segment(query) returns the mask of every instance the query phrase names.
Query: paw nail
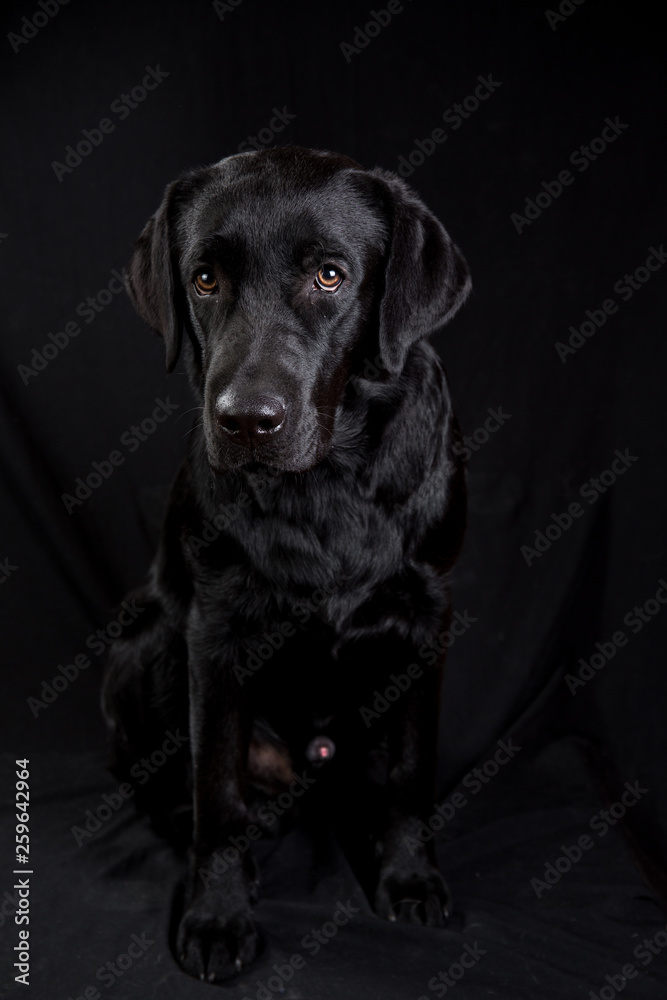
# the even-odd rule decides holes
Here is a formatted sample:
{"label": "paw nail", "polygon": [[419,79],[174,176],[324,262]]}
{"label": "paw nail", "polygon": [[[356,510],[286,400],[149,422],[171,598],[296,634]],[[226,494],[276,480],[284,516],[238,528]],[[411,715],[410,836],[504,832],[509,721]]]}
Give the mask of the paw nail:
{"label": "paw nail", "polygon": [[238,974],[241,971],[242,967],[242,962],[241,960],[238,956],[235,960],[235,969]]}
{"label": "paw nail", "polygon": [[393,912],[391,913],[390,913],[388,918],[390,922],[396,922],[397,918],[395,913]]}
{"label": "paw nail", "polygon": [[207,981],[210,982],[214,982],[215,980],[215,974],[212,972],[208,974]]}

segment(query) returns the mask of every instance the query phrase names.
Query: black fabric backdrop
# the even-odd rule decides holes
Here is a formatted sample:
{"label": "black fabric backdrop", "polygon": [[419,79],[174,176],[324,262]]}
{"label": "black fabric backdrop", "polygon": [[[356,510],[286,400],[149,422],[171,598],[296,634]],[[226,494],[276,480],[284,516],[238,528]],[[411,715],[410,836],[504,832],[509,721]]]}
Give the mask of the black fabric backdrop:
{"label": "black fabric backdrop", "polygon": [[[2,798],[6,803],[0,866],[1,985],[16,994],[13,854],[15,759],[31,759],[31,996],[195,997],[213,989],[181,974],[168,949],[169,912],[181,865],[124,802],[80,847],[72,830],[117,790],[108,775],[98,700],[104,641],[86,640],[116,618],[123,595],[147,572],[166,494],[194,414],[186,378],[164,375],[163,345],[141,325],[115,278],[165,185],[183,169],[231,155],[253,135],[259,144],[285,143],[338,150],[367,165],[401,170],[463,248],[472,270],[475,292],[438,341],[464,433],[471,437],[469,530],[455,578],[455,607],[468,626],[451,646],[443,692],[439,775],[443,797],[457,788],[466,801],[438,834],[439,858],[456,895],[456,915],[446,931],[383,924],[375,918],[334,843],[300,828],[260,849],[265,886],[258,917],[270,940],[262,960],[226,992],[237,997],[565,997],[664,997],[667,974],[665,887],[667,816],[663,580],[667,577],[663,498],[664,266],[664,166],[660,110],[665,88],[657,9],[565,0],[548,15],[542,4],[397,2],[387,5],[236,2],[67,3],[3,4],[3,190],[0,245],[3,284],[1,613],[3,633]],[[315,956],[302,941],[349,898],[359,911]],[[62,499],[116,449],[125,461],[69,513]],[[522,750],[478,788],[465,773],[493,758],[498,740],[511,738]],[[588,831],[594,844],[546,889],[530,885]],[[623,818],[603,832],[590,820],[623,795],[626,783],[638,789]],[[178,406],[141,441],[130,429],[150,417],[158,399]],[[144,943],[126,971],[101,968],[126,952],[134,934]],[[482,77],[487,96],[458,110]],[[478,959],[457,981],[465,945]],[[298,952],[306,964],[289,977],[283,966]],[[66,149],[85,139],[90,132],[79,163]],[[588,320],[568,354],[557,351]],[[581,516],[562,516],[576,502]]]}

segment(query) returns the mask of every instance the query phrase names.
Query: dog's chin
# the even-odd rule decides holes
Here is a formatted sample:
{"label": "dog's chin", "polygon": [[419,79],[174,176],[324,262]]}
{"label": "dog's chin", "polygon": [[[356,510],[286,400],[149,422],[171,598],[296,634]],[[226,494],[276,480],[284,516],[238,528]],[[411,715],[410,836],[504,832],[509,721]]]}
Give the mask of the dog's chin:
{"label": "dog's chin", "polygon": [[234,445],[223,447],[207,443],[207,456],[209,467],[214,474],[221,475],[230,471],[244,469],[254,472],[261,467],[268,467],[278,472],[291,473],[305,473],[314,468],[325,456],[329,449],[320,445],[313,447],[306,453],[294,453],[286,449],[279,449],[267,446],[261,446],[257,449]]}

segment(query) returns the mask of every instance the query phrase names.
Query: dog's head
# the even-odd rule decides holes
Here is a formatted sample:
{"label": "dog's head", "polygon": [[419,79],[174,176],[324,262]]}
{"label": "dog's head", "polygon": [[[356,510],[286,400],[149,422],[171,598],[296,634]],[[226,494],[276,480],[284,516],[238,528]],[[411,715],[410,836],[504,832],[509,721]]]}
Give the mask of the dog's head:
{"label": "dog's head", "polygon": [[285,471],[305,471],[325,457],[334,434],[336,415],[349,377],[367,358],[381,356],[385,379],[399,375],[411,346],[443,325],[461,305],[471,286],[466,262],[439,222],[402,180],[382,170],[366,171],[348,158],[336,154],[289,147],[236,155],[183,177],[167,187],[163,203],[141,233],[127,271],[128,290],[139,315],[164,338],[170,372],[177,361],[184,329],[192,343],[191,374],[203,397],[203,423],[209,464],[217,472],[258,461]]}

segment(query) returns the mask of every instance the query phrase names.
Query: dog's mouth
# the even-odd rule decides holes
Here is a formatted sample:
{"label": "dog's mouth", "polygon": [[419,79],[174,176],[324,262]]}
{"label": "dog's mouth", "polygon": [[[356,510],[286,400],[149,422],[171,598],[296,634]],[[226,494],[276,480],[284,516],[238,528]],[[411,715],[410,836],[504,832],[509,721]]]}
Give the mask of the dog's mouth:
{"label": "dog's mouth", "polygon": [[212,449],[207,445],[208,462],[212,472],[216,474],[222,474],[233,469],[243,468],[251,471],[268,467],[280,472],[307,472],[315,466],[320,459],[307,456],[278,455],[274,452],[266,448],[246,449],[230,446]]}
{"label": "dog's mouth", "polygon": [[270,467],[282,472],[300,473],[309,471],[321,461],[329,450],[331,434],[313,431],[309,433],[298,429],[293,433],[283,433],[269,430],[265,435],[250,440],[222,432],[216,427],[205,428],[206,449],[209,466],[214,473],[221,474],[232,469],[245,468],[251,471],[256,467]]}
{"label": "dog's mouth", "polygon": [[272,389],[251,387],[241,392],[232,388],[216,394],[207,394],[203,424],[208,463],[214,474],[255,464],[272,467],[284,472],[300,473],[308,471],[320,462],[330,449],[333,437],[337,407],[324,401],[319,406],[315,399],[296,398],[290,393],[281,393]]}

